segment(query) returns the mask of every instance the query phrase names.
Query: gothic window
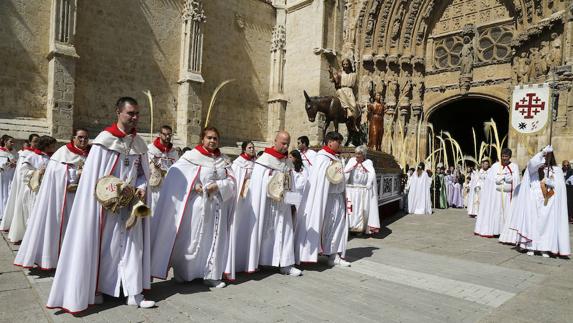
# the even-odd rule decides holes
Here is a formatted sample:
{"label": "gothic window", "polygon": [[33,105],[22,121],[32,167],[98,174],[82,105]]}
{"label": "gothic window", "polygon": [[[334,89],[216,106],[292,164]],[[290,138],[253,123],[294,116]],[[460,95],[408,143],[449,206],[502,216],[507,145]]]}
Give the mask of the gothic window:
{"label": "gothic window", "polygon": [[483,62],[489,62],[503,60],[507,58],[511,55],[511,49],[510,44],[513,38],[513,34],[510,28],[505,26],[498,26],[486,29],[480,32],[477,51],[479,60]]}
{"label": "gothic window", "polygon": [[462,49],[463,45],[463,41],[462,37],[457,35],[453,35],[436,41],[435,43],[434,62],[435,66],[439,69],[454,67],[458,66],[460,62],[460,53]]}

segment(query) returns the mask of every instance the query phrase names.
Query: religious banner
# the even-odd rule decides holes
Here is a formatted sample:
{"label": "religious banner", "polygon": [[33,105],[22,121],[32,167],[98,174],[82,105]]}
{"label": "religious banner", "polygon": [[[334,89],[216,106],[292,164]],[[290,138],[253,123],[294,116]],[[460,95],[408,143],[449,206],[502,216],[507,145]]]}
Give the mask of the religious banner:
{"label": "religious banner", "polygon": [[515,87],[513,91],[512,102],[510,109],[511,124],[514,130],[521,134],[533,134],[543,130],[549,122],[551,107],[551,96],[549,84],[543,83],[544,84],[520,85]]}

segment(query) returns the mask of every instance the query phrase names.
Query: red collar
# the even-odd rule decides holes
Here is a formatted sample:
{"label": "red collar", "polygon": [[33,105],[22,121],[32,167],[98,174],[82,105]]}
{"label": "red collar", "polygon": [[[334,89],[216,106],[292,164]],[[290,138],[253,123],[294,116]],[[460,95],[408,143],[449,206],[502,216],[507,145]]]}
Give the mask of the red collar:
{"label": "red collar", "polygon": [[8,149],[4,147],[0,147],[0,150],[3,151],[10,151]]}
{"label": "red collar", "polygon": [[[110,126],[104,129],[104,131],[106,131],[113,135],[114,136],[119,138],[123,138],[128,134],[119,129],[116,122]],[[133,135],[137,134],[136,133],[136,130],[137,129],[133,128],[130,134]]]}
{"label": "red collar", "polygon": [[331,154],[336,156],[336,155],[340,154],[336,152],[327,146],[326,145],[322,147],[322,149]]}
{"label": "red collar", "polygon": [[153,145],[163,153],[167,153],[172,149],[173,145],[172,143],[168,143],[167,145],[162,144],[160,138],[158,137],[154,140]]}
{"label": "red collar", "polygon": [[34,152],[34,149],[30,147],[23,147],[23,149],[22,150]]}
{"label": "red collar", "polygon": [[66,146],[70,152],[82,156],[86,156],[88,155],[88,151],[87,150],[83,150],[77,147],[72,143],[74,142],[70,142],[66,144]]}
{"label": "red collar", "polygon": [[40,150],[36,148],[37,149],[33,149],[32,151],[37,154],[40,155],[44,155],[48,156],[48,154],[47,153]]}
{"label": "red collar", "polygon": [[254,158],[253,157],[248,155],[249,154],[243,153],[242,153],[239,155],[248,161],[250,161]]}
{"label": "red collar", "polygon": [[210,151],[205,148],[201,145],[198,145],[194,148],[197,150],[203,155],[210,157],[217,157],[221,155],[221,153],[219,149],[217,148],[216,150],[212,151]]}
{"label": "red collar", "polygon": [[273,147],[268,147],[266,148],[265,148],[264,152],[271,155],[272,156],[280,160],[287,157],[287,154],[284,154],[279,152]]}

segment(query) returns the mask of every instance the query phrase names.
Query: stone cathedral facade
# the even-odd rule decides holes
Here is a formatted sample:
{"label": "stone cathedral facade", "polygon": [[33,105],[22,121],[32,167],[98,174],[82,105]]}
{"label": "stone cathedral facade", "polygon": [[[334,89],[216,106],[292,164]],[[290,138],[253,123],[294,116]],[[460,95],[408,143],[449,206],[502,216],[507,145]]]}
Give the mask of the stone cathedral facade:
{"label": "stone cathedral facade", "polygon": [[[188,146],[196,144],[214,89],[224,80],[235,79],[220,92],[209,122],[221,130],[224,145],[234,146],[241,140],[270,141],[278,130],[286,129],[295,137],[305,134],[317,145],[322,132],[320,122],[309,122],[304,109],[304,89],[311,95],[334,95],[335,90],[329,78],[328,66],[338,66],[343,58],[350,58],[357,73],[356,97],[361,107],[367,104],[373,92],[380,93],[386,106],[383,149],[411,164],[424,158],[428,152],[427,138],[432,114],[454,102],[473,99],[494,103],[506,111],[510,110],[512,88],[516,85],[550,82],[555,98],[552,136],[558,159],[573,157],[573,11],[573,4],[567,0],[208,0],[7,0],[0,3],[0,131],[22,139],[30,133],[51,134],[66,141],[74,127],[87,127],[95,133],[114,120],[113,105],[118,96],[134,96],[143,105],[140,132],[150,131],[150,114],[143,91],[150,90],[154,98],[154,129],[165,123],[174,127],[177,144]],[[521,137],[509,130],[508,143],[520,165],[524,165],[528,155],[547,144],[549,131],[530,137]],[[459,118],[471,118],[472,111],[459,111]]]}

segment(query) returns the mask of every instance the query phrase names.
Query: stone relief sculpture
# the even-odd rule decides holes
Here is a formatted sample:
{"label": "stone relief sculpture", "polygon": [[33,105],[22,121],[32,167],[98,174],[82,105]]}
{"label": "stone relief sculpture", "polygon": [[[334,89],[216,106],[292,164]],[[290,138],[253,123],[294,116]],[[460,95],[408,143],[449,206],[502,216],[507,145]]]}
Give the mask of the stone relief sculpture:
{"label": "stone relief sculpture", "polygon": [[375,91],[374,74],[374,65],[372,60],[363,60],[363,69],[364,73],[360,79],[360,84],[359,99],[360,105],[364,107],[369,104],[373,95]]}
{"label": "stone relief sculpture", "polygon": [[387,106],[395,107],[396,105],[396,94],[398,87],[398,83],[396,74],[394,70],[388,67],[388,71],[386,75],[386,82],[385,80],[386,92],[385,102]]}
{"label": "stone relief sculpture", "polygon": [[474,61],[474,52],[471,38],[468,36],[464,36],[463,46],[460,53],[460,76],[467,76],[472,74],[473,65]]}
{"label": "stone relief sculpture", "polygon": [[530,61],[528,57],[526,52],[522,52],[519,57],[516,70],[517,76],[517,83],[520,84],[525,84],[529,83],[529,67]]}
{"label": "stone relief sculpture", "polygon": [[417,69],[414,69],[414,73],[412,79],[412,105],[415,106],[421,106],[423,102],[424,84],[424,77],[422,73],[422,72]]}
{"label": "stone relief sculpture", "polygon": [[401,72],[401,74],[399,84],[400,91],[399,100],[398,104],[402,107],[409,107],[410,105],[410,96],[412,88],[411,71],[407,68],[403,68]]}
{"label": "stone relief sculpture", "polygon": [[529,80],[535,82],[539,80],[543,76],[544,76],[542,63],[541,56],[539,51],[537,47],[533,47],[531,48],[530,49],[530,53],[529,57],[530,61],[529,70]]}
{"label": "stone relief sculpture", "polygon": [[562,58],[562,45],[561,40],[558,34],[556,33],[552,33],[551,36],[552,42],[551,40],[550,57],[551,57],[550,66],[551,68],[562,65],[561,64]]}

